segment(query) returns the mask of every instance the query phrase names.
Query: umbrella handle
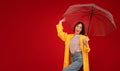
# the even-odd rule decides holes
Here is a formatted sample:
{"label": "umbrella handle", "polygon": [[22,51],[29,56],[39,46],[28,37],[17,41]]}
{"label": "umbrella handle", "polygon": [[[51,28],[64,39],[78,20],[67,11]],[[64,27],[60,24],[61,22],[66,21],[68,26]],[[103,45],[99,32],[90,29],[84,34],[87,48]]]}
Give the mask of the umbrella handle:
{"label": "umbrella handle", "polygon": [[92,22],[92,17],[94,9],[92,5],[92,9],[90,15],[90,20],[88,25],[87,36],[88,36],[90,28],[91,20]]}

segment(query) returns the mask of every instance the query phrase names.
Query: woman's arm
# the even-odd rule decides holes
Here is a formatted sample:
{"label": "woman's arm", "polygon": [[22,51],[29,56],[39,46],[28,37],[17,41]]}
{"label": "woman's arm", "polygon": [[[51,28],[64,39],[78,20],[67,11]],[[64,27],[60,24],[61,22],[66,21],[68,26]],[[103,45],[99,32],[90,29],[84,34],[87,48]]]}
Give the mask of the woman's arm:
{"label": "woman's arm", "polygon": [[88,36],[85,36],[84,40],[83,38],[84,50],[87,52],[91,51],[90,50],[89,43],[88,43],[90,39],[89,40]]}
{"label": "woman's arm", "polygon": [[63,32],[63,28],[62,23],[66,20],[64,19],[63,19],[58,22],[60,23],[56,25],[57,33],[58,37],[62,39],[61,40],[65,41],[67,36],[67,33],[65,32]]}

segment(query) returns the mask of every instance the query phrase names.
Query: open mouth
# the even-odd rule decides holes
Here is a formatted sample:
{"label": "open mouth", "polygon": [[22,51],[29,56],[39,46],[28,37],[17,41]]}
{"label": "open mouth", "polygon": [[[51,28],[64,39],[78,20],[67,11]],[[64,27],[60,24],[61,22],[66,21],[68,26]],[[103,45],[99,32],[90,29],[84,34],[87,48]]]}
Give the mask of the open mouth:
{"label": "open mouth", "polygon": [[76,30],[76,32],[79,32],[79,30]]}

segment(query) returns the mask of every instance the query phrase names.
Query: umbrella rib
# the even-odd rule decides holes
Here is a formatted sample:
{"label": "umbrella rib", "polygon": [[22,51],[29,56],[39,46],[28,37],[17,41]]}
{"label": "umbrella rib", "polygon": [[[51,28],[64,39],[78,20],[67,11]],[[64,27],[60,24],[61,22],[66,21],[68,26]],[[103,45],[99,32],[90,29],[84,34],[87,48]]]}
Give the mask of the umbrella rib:
{"label": "umbrella rib", "polygon": [[87,14],[80,17],[81,18],[82,18],[89,15],[90,14]]}
{"label": "umbrella rib", "polygon": [[[96,16],[93,16],[96,17],[98,20],[102,20]],[[106,22],[102,22],[102,21],[100,21],[101,23],[106,23]],[[107,33],[108,35],[110,32]],[[112,31],[111,31],[112,32]],[[105,34],[104,34],[105,35]]]}
{"label": "umbrella rib", "polygon": [[[73,15],[77,13],[78,12],[79,14],[80,11],[77,11],[77,12],[67,13],[69,14],[65,14],[62,16],[68,16],[66,15],[72,14]],[[88,13],[89,15],[90,12],[80,12],[83,13],[83,14],[86,13],[87,14]]]}
{"label": "umbrella rib", "polygon": [[[96,17],[98,20],[103,20],[99,18],[97,16],[93,16]],[[101,23],[105,23],[105,22],[100,21]],[[106,24],[107,24],[107,23]]]}
{"label": "umbrella rib", "polygon": [[77,12],[87,13],[90,12],[90,11],[85,12],[87,11],[78,10]]}
{"label": "umbrella rib", "polygon": [[101,20],[98,22],[104,23],[106,22],[101,21],[103,19],[101,19],[96,16],[93,17],[98,18],[96,19]]}
{"label": "umbrella rib", "polygon": [[112,21],[112,23],[115,27],[116,29],[116,26],[113,19],[110,20],[110,19],[107,18],[109,17],[107,17],[106,16],[99,14],[95,14],[93,15],[97,15],[101,16],[106,17],[108,20],[108,21]]}

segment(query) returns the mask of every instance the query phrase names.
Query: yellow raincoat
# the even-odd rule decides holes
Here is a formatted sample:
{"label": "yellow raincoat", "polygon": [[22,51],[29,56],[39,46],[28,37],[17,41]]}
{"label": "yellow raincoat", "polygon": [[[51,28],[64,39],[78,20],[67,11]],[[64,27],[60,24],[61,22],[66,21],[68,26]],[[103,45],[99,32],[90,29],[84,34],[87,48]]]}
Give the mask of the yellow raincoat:
{"label": "yellow raincoat", "polygon": [[[68,34],[65,32],[63,32],[63,28],[62,24],[58,24],[56,25],[57,31],[57,35],[58,33],[59,39],[60,37],[62,41],[63,40],[65,43],[65,48],[64,57],[64,61],[63,68],[67,67],[70,63],[71,60],[70,59],[69,44],[71,39],[74,35],[75,34]],[[83,43],[83,39],[87,38],[87,37],[81,34],[80,35],[80,46],[82,51],[83,61],[83,71],[89,71],[89,64],[88,53],[90,50],[88,42],[87,45],[84,45]]]}

